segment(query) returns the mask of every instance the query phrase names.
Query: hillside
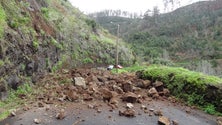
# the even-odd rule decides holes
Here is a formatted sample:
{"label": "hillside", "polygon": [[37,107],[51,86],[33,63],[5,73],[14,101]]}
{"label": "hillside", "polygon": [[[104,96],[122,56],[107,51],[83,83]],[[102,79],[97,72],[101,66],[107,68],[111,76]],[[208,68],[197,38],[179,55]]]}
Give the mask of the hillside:
{"label": "hillside", "polygon": [[134,50],[138,58],[142,57],[141,61],[147,61],[151,63],[159,63],[169,65],[173,65],[182,66],[194,70],[203,72],[208,74],[221,76],[222,63],[221,62],[221,55],[222,51],[221,44],[221,30],[222,8],[222,1],[204,1],[202,2],[198,2],[178,9],[174,11],[169,13],[161,14],[157,13],[152,15],[144,15],[144,19],[136,18],[138,19],[129,18],[108,16],[104,17],[98,16],[94,19],[101,25],[110,30],[110,32],[115,34],[114,25],[109,23],[110,21],[120,24],[121,29],[121,33],[124,40],[132,44]]}
{"label": "hillside", "polygon": [[[94,21],[89,18],[71,5],[67,0],[1,0],[0,5],[0,75],[1,91],[5,91],[8,85],[13,88],[16,89],[18,85],[28,82],[35,82],[47,72],[52,72],[61,68],[77,67],[81,66],[96,66],[109,64],[113,64],[115,59],[115,45],[116,37],[111,35]],[[127,48],[126,44],[120,42],[119,48],[120,64],[125,65],[130,64],[133,58],[131,50]]]}

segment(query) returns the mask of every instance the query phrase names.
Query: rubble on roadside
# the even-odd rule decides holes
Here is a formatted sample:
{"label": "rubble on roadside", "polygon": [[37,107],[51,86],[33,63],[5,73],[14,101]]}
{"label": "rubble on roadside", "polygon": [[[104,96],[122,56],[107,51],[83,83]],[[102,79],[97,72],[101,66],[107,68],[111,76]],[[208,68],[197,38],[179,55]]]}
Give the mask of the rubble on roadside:
{"label": "rubble on roadside", "polygon": [[[149,109],[142,103],[146,100],[158,99],[165,98],[169,98],[170,91],[165,87],[163,82],[159,81],[155,81],[153,82],[149,80],[145,80],[141,79],[134,74],[127,73],[123,74],[113,74],[110,72],[105,70],[87,69],[75,69],[65,73],[61,73],[61,74],[55,77],[47,77],[41,81],[43,88],[48,91],[42,94],[36,96],[37,101],[38,100],[37,107],[43,107],[46,105],[53,104],[54,101],[57,101],[61,103],[66,102],[89,102],[88,105],[86,106],[90,109],[94,109],[98,113],[103,112],[97,106],[90,102],[94,101],[101,101],[107,104],[112,110],[119,109],[119,102],[125,103],[125,110],[119,110],[119,115],[129,117],[135,117],[138,112],[134,108],[134,104],[141,104],[141,110],[146,113],[150,116],[160,116],[160,122],[164,122],[167,121],[160,110]],[[56,115],[57,119],[61,120],[65,118],[65,110],[60,110]],[[62,83],[61,81],[66,81]]]}

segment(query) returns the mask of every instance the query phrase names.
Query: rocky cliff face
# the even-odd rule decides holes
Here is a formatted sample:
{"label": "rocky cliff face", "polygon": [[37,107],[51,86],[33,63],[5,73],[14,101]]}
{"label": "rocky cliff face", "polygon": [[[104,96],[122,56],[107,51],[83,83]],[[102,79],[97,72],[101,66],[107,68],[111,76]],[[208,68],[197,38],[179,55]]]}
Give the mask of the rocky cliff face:
{"label": "rocky cliff face", "polygon": [[[48,72],[54,71],[61,68],[67,68],[79,66],[101,64],[107,64],[114,63],[115,51],[115,37],[111,35],[105,30],[101,28],[95,22],[84,15],[77,9],[72,6],[67,0],[1,0],[0,5],[0,76],[1,76],[0,80],[2,91],[6,90],[8,85],[9,86],[16,89],[18,85],[30,81],[34,82],[40,78],[40,76]],[[119,47],[120,53],[119,52],[121,64],[129,64],[133,58],[132,53],[122,42]]]}

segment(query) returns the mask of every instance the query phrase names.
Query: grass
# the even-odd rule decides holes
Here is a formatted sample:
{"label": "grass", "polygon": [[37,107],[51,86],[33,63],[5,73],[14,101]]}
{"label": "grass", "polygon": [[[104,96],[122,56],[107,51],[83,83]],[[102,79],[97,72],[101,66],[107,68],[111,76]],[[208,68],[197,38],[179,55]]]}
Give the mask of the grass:
{"label": "grass", "polygon": [[4,29],[5,24],[6,26],[6,20],[5,22],[6,18],[6,15],[4,10],[0,4],[0,39],[3,35]]}
{"label": "grass", "polygon": [[[160,81],[164,82],[165,86],[170,90],[171,94],[176,96],[177,97],[182,99],[189,105],[196,105],[203,108],[207,110],[205,111],[209,113],[214,113],[213,110],[212,106],[216,109],[218,111],[222,111],[221,106],[221,101],[222,97],[220,96],[221,94],[221,90],[212,90],[210,86],[222,86],[222,79],[218,77],[206,75],[202,73],[191,71],[188,70],[183,68],[177,67],[171,67],[156,65],[152,65],[154,66],[149,66],[144,72],[143,70],[142,77],[145,79],[149,79],[153,81],[159,80]],[[214,97],[213,98],[208,96],[210,95]],[[211,106],[208,104],[213,105]]]}
{"label": "grass", "polygon": [[30,84],[27,83],[21,86],[19,86],[17,90],[11,90],[9,91],[9,95],[7,99],[4,101],[0,101],[0,109],[2,109],[3,110],[0,115],[0,120],[2,120],[8,117],[11,111],[14,110],[27,102],[22,99],[18,97],[25,94],[26,98],[30,99],[33,92],[33,90]]}

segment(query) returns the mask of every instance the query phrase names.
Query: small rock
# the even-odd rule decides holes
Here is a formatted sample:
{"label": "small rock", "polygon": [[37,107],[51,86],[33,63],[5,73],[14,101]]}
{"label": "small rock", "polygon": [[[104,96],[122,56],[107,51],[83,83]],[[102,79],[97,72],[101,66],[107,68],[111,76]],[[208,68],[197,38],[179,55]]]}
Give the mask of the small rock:
{"label": "small rock", "polygon": [[95,108],[94,107],[94,105],[90,104],[88,104],[88,108],[91,109]]}
{"label": "small rock", "polygon": [[123,84],[122,83],[122,88],[124,92],[132,92],[133,91],[133,87],[131,82],[129,82],[131,81],[127,82]]}
{"label": "small rock", "polygon": [[36,119],[35,117],[34,122],[36,124],[40,124],[41,122],[41,120],[40,119]]}
{"label": "small rock", "polygon": [[114,98],[111,98],[109,103],[111,104],[118,105],[118,101],[116,97],[112,97]]}
{"label": "small rock", "polygon": [[151,81],[149,80],[144,80],[143,82],[143,86],[144,88],[148,88],[151,84]]}
{"label": "small rock", "polygon": [[127,106],[125,107],[130,109],[134,107],[135,106],[131,103],[127,103],[126,105]]}
{"label": "small rock", "polygon": [[216,121],[217,119],[217,125],[222,125],[222,117],[217,117]]}
{"label": "small rock", "polygon": [[156,111],[154,111],[154,115],[159,116],[163,116],[163,115],[162,111],[158,110]]}
{"label": "small rock", "polygon": [[126,111],[119,111],[119,115],[122,116],[131,117],[135,117],[135,113],[136,115],[135,110],[129,109],[124,110]]}
{"label": "small rock", "polygon": [[63,108],[62,111],[61,109],[59,113],[57,113],[56,118],[60,120],[64,119],[65,117],[65,112]]}
{"label": "small rock", "polygon": [[164,116],[160,116],[158,122],[159,125],[170,125],[170,121],[169,118],[168,118]]}
{"label": "small rock", "polygon": [[110,100],[113,96],[113,94],[110,90],[106,88],[102,88],[101,90],[100,88],[100,91],[102,95],[104,100],[106,100],[110,101]]}
{"label": "small rock", "polygon": [[145,105],[141,105],[141,109],[143,110],[147,110],[147,107]]}
{"label": "small rock", "polygon": [[148,110],[152,112],[155,110],[151,108]]}
{"label": "small rock", "polygon": [[97,113],[101,113],[102,111],[103,110],[97,109]]}
{"label": "small rock", "polygon": [[186,113],[190,114],[191,112],[191,108],[189,107],[185,109]]}
{"label": "small rock", "polygon": [[161,96],[165,96],[168,97],[170,95],[170,91],[168,89],[164,88],[163,91],[159,92],[160,97]]}
{"label": "small rock", "polygon": [[113,90],[119,94],[123,94],[123,89],[122,91],[121,87],[114,85],[113,86]]}
{"label": "small rock", "polygon": [[43,107],[44,107],[44,106],[43,102],[38,102],[38,107],[41,107],[39,108]]}
{"label": "small rock", "polygon": [[136,86],[141,88],[146,89],[151,85],[151,81],[149,80],[138,80],[136,84]]}
{"label": "small rock", "polygon": [[67,93],[67,97],[69,101],[74,101],[79,99],[79,97],[75,91],[69,90]]}
{"label": "small rock", "polygon": [[148,95],[152,97],[154,97],[154,95],[158,95],[158,93],[156,89],[157,88],[152,87],[148,92]]}
{"label": "small rock", "polygon": [[74,80],[74,85],[76,86],[83,87],[85,89],[86,88],[86,84],[84,78],[80,77],[75,77]]}
{"label": "small rock", "polygon": [[173,120],[172,119],[172,124],[175,125],[179,125],[179,123],[177,121]]}
{"label": "small rock", "polygon": [[50,106],[48,105],[46,105],[45,109],[47,112],[50,108]]}
{"label": "small rock", "polygon": [[13,111],[9,114],[12,116],[16,116],[16,115],[15,111]]}
{"label": "small rock", "polygon": [[122,100],[127,102],[134,103],[137,101],[137,95],[131,92],[126,93],[123,97]]}
{"label": "small rock", "polygon": [[163,82],[159,81],[155,81],[157,82],[153,83],[153,85],[155,88],[163,86]]}

